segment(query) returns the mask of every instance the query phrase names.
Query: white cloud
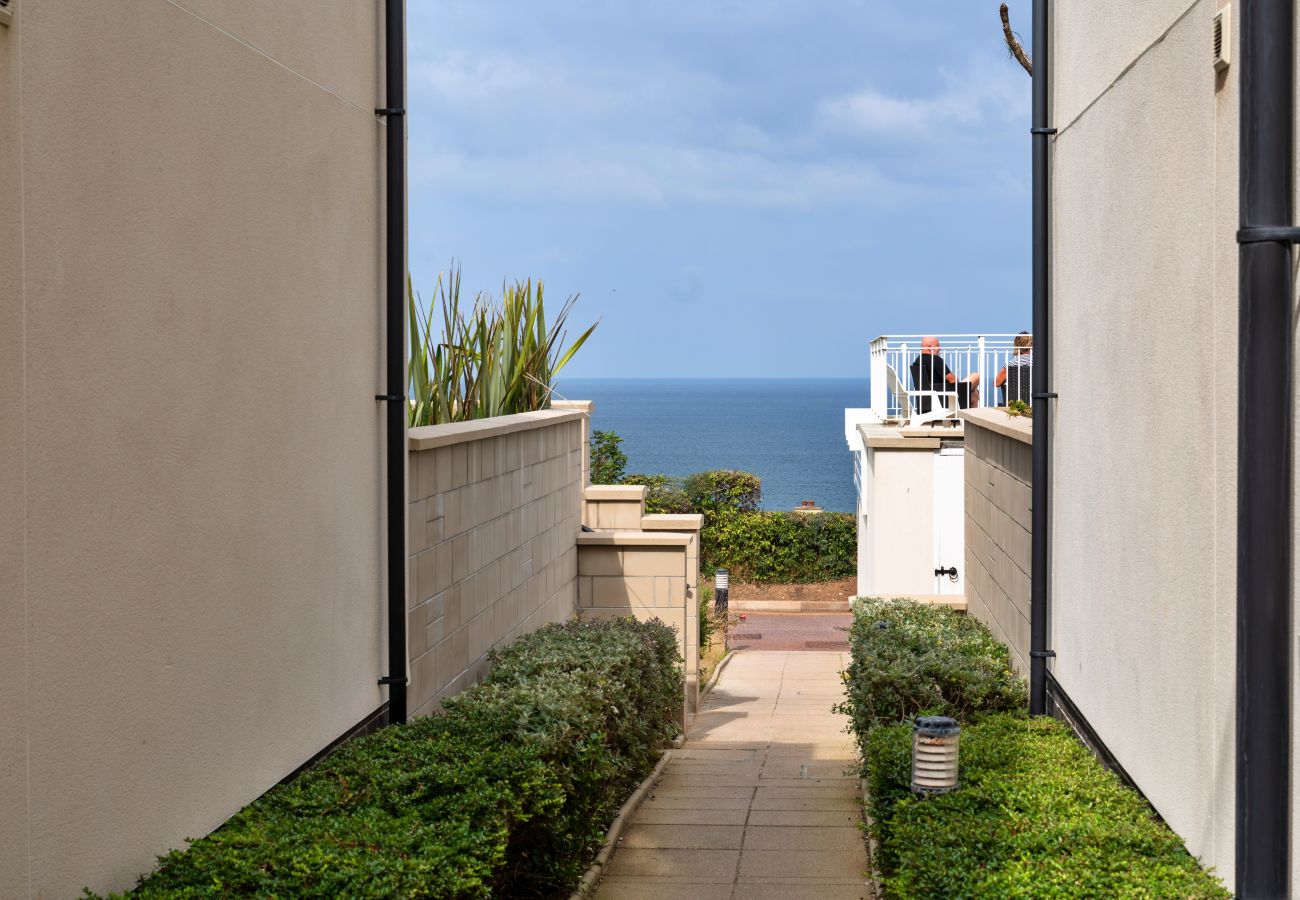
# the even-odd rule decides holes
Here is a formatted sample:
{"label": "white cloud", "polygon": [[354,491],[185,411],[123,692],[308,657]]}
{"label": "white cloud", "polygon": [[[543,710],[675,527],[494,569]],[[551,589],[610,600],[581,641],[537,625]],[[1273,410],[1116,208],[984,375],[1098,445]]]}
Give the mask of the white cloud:
{"label": "white cloud", "polygon": [[819,120],[829,131],[866,137],[938,139],[944,129],[969,129],[1010,121],[1027,114],[1029,81],[1022,73],[991,61],[984,61],[971,65],[961,75],[945,74],[943,89],[932,97],[892,97],[873,87],[828,99],[820,105]]}
{"label": "white cloud", "polygon": [[659,208],[675,204],[718,205],[757,209],[802,209],[819,205],[887,198],[893,188],[874,169],[856,160],[797,162],[772,160],[759,154],[693,146],[655,145],[629,145],[568,153],[527,153],[516,156],[473,156],[451,151],[428,153],[413,159],[412,171],[420,173],[418,186],[434,191],[507,196],[518,199],[563,198],[573,202],[626,203]]}

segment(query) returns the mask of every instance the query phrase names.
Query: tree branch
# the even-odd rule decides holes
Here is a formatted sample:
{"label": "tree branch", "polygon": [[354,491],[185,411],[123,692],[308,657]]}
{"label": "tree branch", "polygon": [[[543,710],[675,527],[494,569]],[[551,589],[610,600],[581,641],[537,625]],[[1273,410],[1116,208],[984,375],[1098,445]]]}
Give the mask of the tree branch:
{"label": "tree branch", "polygon": [[1005,41],[1011,54],[1031,76],[1033,72],[1033,66],[1032,62],[1026,53],[1018,37],[1013,31],[1010,24],[1008,7],[1006,3],[1002,3],[1000,7],[1000,13]]}

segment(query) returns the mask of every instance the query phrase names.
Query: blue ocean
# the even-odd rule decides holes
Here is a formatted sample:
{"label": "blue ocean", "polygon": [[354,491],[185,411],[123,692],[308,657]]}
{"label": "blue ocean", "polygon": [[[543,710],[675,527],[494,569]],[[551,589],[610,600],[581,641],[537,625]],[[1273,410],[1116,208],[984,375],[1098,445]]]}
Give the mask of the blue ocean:
{"label": "blue ocean", "polygon": [[709,469],[742,469],[762,477],[764,509],[788,510],[809,499],[830,511],[853,511],[855,499],[851,456],[844,439],[844,408],[869,406],[869,386],[865,377],[854,379],[612,379],[560,378],[559,395],[571,399],[594,401],[593,429],[616,431],[623,439],[622,449],[628,456],[628,472],[680,476]]}

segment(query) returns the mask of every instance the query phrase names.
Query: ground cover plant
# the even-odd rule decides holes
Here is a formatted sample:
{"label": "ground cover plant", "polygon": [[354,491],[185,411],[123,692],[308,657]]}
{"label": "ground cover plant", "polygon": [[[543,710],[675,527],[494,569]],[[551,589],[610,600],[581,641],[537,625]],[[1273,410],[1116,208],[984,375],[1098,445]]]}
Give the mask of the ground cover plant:
{"label": "ground cover plant", "polygon": [[1154,816],[1141,797],[1103,767],[1063,723],[1051,718],[1001,712],[962,729],[959,790],[921,800],[910,794],[911,725],[905,723],[873,729],[865,743],[865,768],[869,786],[871,814],[880,850],[874,857],[884,873],[887,896],[894,900],[946,897],[977,898],[1171,898],[1227,898],[1231,894],[1187,852],[1178,836]]}
{"label": "ground cover plant", "polygon": [[[850,639],[852,661],[844,676],[847,700],[838,708],[849,716],[860,746],[877,851],[873,856],[891,900],[945,897],[978,898],[1225,898],[1229,893],[1187,853],[1179,838],[1153,815],[1143,799],[1102,766],[1065,725],[1051,718],[1029,718],[1024,683],[1011,671],[1008,651],[980,622],[944,607],[903,600],[855,600]],[[962,723],[958,790],[921,800],[911,794],[912,718],[924,714],[950,715]]]}
{"label": "ground cover plant", "polygon": [[661,745],[677,731],[683,677],[673,629],[659,622],[620,621],[550,625],[493,654],[493,669],[483,683],[446,702],[446,713],[395,726],[350,742],[290,784],[272,789],[207,837],[161,858],[157,870],[143,878],[133,897],[225,897],[229,896],[466,898],[567,896],[588,866],[619,806],[652,767]]}
{"label": "ground cover plant", "polygon": [[453,266],[445,283],[440,273],[435,289],[442,321],[436,321],[433,302],[424,310],[408,282],[410,425],[418,426],[471,420],[549,408],[557,375],[596,329],[593,324],[567,345],[565,325],[577,298],[569,297],[548,325],[542,281],[524,281],[504,285],[500,304],[481,292],[467,311],[460,302],[460,270]]}

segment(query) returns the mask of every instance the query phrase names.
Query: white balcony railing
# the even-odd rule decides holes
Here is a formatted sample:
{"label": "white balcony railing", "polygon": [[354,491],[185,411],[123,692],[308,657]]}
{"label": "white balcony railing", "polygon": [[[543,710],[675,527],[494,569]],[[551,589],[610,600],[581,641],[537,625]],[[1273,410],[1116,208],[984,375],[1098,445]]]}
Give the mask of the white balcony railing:
{"label": "white balcony railing", "polygon": [[[959,409],[973,407],[1000,407],[1017,398],[1031,405],[1032,348],[1015,346],[1016,334],[977,335],[973,334],[925,335],[883,335],[872,341],[870,347],[870,375],[871,411],[883,421],[922,422],[955,416]],[[923,353],[923,339],[934,336],[939,342],[937,353]]]}

